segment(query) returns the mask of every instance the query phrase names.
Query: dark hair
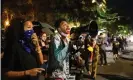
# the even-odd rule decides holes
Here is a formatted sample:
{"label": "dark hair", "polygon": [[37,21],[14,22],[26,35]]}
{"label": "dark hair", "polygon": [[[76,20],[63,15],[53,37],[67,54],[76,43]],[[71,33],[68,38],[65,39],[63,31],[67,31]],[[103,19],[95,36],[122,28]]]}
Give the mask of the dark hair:
{"label": "dark hair", "polygon": [[54,25],[56,29],[59,28],[61,22],[64,21],[68,21],[64,18],[59,18],[61,19],[56,20],[55,25]]}
{"label": "dark hair", "polygon": [[15,18],[11,20],[11,24],[6,30],[5,36],[6,38],[7,44],[12,43],[16,41],[18,41],[18,38],[19,40],[21,36],[24,31],[24,27],[23,24],[24,26],[23,22],[24,24],[24,19],[20,18]]}

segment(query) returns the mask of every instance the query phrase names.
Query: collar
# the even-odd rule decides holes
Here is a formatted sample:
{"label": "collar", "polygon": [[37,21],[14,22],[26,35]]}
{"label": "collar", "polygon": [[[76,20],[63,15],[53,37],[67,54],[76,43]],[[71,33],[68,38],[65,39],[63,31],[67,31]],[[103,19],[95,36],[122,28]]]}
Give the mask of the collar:
{"label": "collar", "polygon": [[[62,36],[61,35],[58,31],[56,34],[56,36],[57,36],[61,39]],[[70,40],[67,36],[66,39],[68,43]]]}

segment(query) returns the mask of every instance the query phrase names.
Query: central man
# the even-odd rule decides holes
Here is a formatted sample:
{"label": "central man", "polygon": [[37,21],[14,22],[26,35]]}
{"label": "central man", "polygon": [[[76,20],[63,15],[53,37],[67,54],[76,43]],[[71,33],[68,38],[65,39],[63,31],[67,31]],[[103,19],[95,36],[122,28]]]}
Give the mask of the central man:
{"label": "central man", "polygon": [[70,32],[70,30],[69,25],[65,19],[60,19],[55,22],[55,26],[57,30],[57,32],[54,36],[54,37],[51,38],[51,41],[49,53],[49,66],[48,71],[51,75],[51,77],[57,79],[62,79],[60,80],[65,79],[67,79],[69,76],[69,56],[68,51],[69,41],[68,37],[67,37]]}

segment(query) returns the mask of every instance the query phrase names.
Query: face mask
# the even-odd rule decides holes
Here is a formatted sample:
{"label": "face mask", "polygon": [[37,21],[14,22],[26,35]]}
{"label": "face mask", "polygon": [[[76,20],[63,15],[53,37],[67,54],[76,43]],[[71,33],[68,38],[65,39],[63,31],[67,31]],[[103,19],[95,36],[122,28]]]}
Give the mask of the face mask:
{"label": "face mask", "polygon": [[31,37],[34,32],[34,30],[26,30],[28,31],[24,31],[24,37],[28,39],[31,39]]}
{"label": "face mask", "polygon": [[61,32],[61,35],[65,37],[67,37],[68,34],[66,34],[63,32]]}

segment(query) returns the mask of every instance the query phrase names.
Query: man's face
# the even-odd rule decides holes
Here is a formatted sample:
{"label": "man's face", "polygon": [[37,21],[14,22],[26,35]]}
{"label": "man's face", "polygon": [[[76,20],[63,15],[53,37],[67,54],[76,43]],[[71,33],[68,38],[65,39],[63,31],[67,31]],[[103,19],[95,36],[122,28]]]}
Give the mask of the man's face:
{"label": "man's face", "polygon": [[60,31],[66,34],[69,34],[70,32],[69,24],[65,21],[62,21],[60,24],[59,31]]}
{"label": "man's face", "polygon": [[26,21],[24,24],[24,31],[31,30],[33,29],[33,25],[31,21]]}

